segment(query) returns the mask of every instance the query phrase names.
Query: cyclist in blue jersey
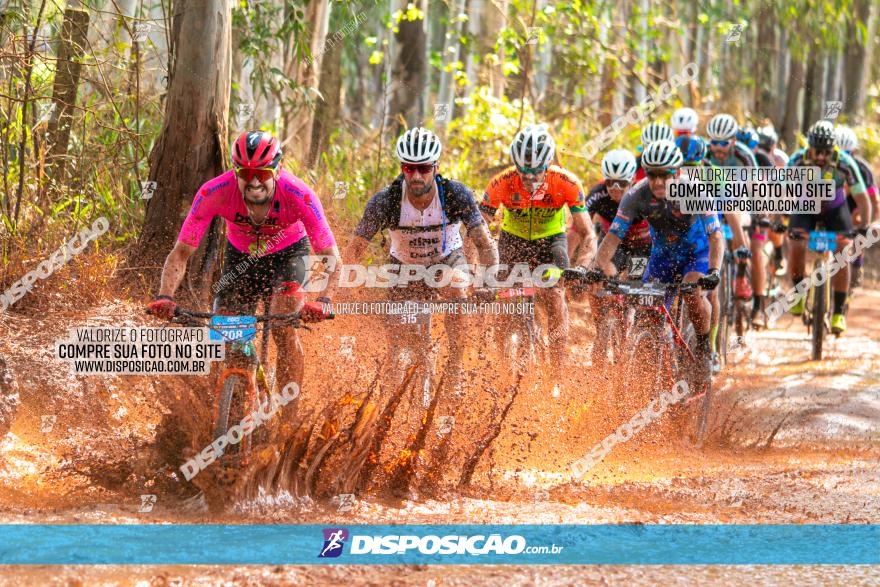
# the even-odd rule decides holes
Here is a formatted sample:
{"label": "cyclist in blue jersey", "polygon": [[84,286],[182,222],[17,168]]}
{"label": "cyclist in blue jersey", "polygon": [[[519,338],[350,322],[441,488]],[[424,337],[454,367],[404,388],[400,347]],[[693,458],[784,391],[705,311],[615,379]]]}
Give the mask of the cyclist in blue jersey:
{"label": "cyclist in blue jersey", "polygon": [[[793,283],[798,284],[804,277],[806,240],[819,221],[823,222],[825,230],[839,233],[837,243],[848,244],[850,240],[846,235],[853,230],[853,220],[846,202],[847,193],[851,194],[860,209],[864,211],[859,222],[859,232],[864,235],[867,231],[868,220],[871,216],[871,205],[857,165],[853,159],[835,145],[834,128],[832,123],[825,119],[815,123],[807,133],[809,148],[799,150],[790,157],[789,166],[812,166],[821,168],[823,179],[833,179],[835,183],[835,195],[832,201],[821,201],[820,214],[791,214],[789,227],[790,247],[789,266]],[[838,335],[846,330],[845,316],[850,280],[849,264],[845,264],[831,279],[833,293],[832,332]],[[805,305],[804,296],[800,296],[796,303],[790,310],[793,315],[802,315]]]}
{"label": "cyclist in blue jersey", "polygon": [[[683,156],[683,166],[688,167],[714,167],[714,165],[706,159],[708,148],[706,141],[697,135],[683,133],[678,136],[675,141]],[[710,344],[712,352],[712,368],[714,373],[720,372],[721,365],[719,355],[717,351],[717,334],[719,329],[720,313],[720,304],[717,290],[710,292],[708,297],[711,305],[711,317]],[[723,214],[724,220],[730,227],[732,235],[739,235],[739,239],[733,238],[739,241],[741,245],[736,251],[738,259],[743,263],[749,254],[748,248],[744,246],[745,238],[738,214],[734,213]]]}
{"label": "cyclist in blue jersey", "polygon": [[[708,160],[718,167],[757,167],[757,162],[754,155],[748,146],[735,139],[740,126],[730,114],[718,114],[710,120],[707,126],[707,133],[710,139],[709,154]],[[766,230],[757,225],[764,216],[759,214],[752,214],[746,233],[750,236],[749,253],[749,262],[751,270],[751,284],[745,276],[745,262],[738,266],[734,286],[734,291],[737,298],[745,300],[753,299],[753,318],[759,311],[762,306],[765,281],[763,258],[762,253],[763,243],[767,239]],[[738,250],[741,245],[736,237],[734,243]],[[738,253],[738,259],[743,256]]]}
{"label": "cyclist in blue jersey", "polygon": [[629,190],[622,199],[615,218],[589,269],[589,279],[600,280],[602,275],[615,276],[617,271],[612,261],[617,248],[626,236],[631,226],[644,219],[648,222],[653,243],[644,281],[655,280],[665,283],[696,282],[701,286],[683,297],[697,336],[698,367],[706,373],[711,370],[710,319],[710,304],[704,297],[702,289],[713,290],[719,284],[724,245],[719,223],[715,213],[684,214],[677,205],[665,197],[669,181],[679,176],[684,157],[674,142],[663,140],[650,144],[641,157],[647,177]]}

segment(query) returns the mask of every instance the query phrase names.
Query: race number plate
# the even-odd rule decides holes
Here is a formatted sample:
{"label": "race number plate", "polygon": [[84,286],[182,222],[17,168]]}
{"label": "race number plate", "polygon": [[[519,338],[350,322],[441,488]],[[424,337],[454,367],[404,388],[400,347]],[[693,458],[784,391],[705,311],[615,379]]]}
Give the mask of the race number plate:
{"label": "race number plate", "polygon": [[821,253],[828,252],[834,252],[836,249],[836,232],[820,231],[812,231],[809,235],[808,248],[812,251]]}
{"label": "race number plate", "polygon": [[430,323],[430,314],[426,308],[427,304],[418,302],[405,302],[399,316],[400,316],[400,324],[411,325],[424,325]]}
{"label": "race number plate", "polygon": [[642,277],[647,268],[648,262],[648,258],[644,257],[632,257],[629,261],[628,277],[633,279],[637,279]]}
{"label": "race number plate", "polygon": [[663,304],[663,296],[654,294],[638,294],[635,298],[637,305],[644,307],[655,307],[659,306]]}
{"label": "race number plate", "polygon": [[216,341],[233,342],[246,342],[252,340],[256,334],[256,316],[214,316],[211,320],[211,324],[210,339]]}
{"label": "race number plate", "polygon": [[510,288],[499,291],[497,298],[511,301],[523,301],[523,298],[533,298],[536,294],[536,288],[532,287],[526,287],[522,288]]}

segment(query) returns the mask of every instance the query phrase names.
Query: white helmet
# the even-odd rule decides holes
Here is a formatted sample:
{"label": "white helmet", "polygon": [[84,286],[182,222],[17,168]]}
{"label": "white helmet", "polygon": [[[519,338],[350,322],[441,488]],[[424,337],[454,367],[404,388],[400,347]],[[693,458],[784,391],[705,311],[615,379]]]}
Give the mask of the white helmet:
{"label": "white helmet", "polygon": [[518,132],[510,146],[510,151],[513,162],[520,168],[531,169],[547,166],[555,157],[555,140],[549,135],[547,124],[530,124]]}
{"label": "white helmet", "polygon": [[685,131],[691,133],[695,132],[698,127],[699,117],[696,111],[687,107],[680,108],[674,112],[671,118],[671,126],[674,131]]}
{"label": "white helmet", "polygon": [[710,139],[717,140],[733,139],[738,131],[739,126],[735,119],[730,114],[718,114],[711,119],[707,126],[707,133]]}
{"label": "white helmet", "polygon": [[675,142],[667,140],[660,140],[650,144],[642,154],[641,163],[643,168],[679,168],[683,163],[683,156]]}
{"label": "white helmet", "polygon": [[633,154],[624,149],[616,149],[608,152],[603,158],[601,165],[603,177],[607,180],[617,180],[632,181],[637,168],[636,160]]}
{"label": "white helmet", "polygon": [[858,139],[854,131],[850,128],[846,126],[838,125],[835,129],[834,135],[835,133],[836,144],[842,149],[849,152],[856,151],[859,147]]}
{"label": "white helmet", "polygon": [[435,134],[425,128],[417,127],[407,131],[398,139],[396,147],[397,156],[402,163],[412,163],[416,164],[425,163],[435,163],[439,160],[442,149],[441,142]]}
{"label": "white helmet", "polygon": [[671,141],[674,139],[672,130],[666,123],[654,121],[650,123],[643,128],[641,134],[642,145],[647,146],[656,141],[661,140],[667,140]]}

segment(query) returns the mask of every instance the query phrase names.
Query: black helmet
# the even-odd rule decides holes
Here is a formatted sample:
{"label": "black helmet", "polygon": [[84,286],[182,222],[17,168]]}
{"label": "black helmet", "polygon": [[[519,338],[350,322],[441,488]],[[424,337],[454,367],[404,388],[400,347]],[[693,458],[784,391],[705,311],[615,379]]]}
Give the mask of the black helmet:
{"label": "black helmet", "polygon": [[820,120],[813,125],[809,130],[807,134],[808,143],[811,147],[818,148],[831,148],[835,145],[834,126],[830,121],[824,120]]}

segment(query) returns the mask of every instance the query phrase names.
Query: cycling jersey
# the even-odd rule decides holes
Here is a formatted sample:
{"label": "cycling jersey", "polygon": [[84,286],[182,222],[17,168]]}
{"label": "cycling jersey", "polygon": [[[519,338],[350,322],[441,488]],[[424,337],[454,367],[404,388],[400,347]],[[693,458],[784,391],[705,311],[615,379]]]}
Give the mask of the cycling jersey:
{"label": "cycling jersey", "polygon": [[638,182],[646,177],[646,173],[642,166],[641,161],[641,153],[636,156],[636,172],[633,178],[633,182],[634,184]]}
{"label": "cycling jersey", "polygon": [[634,186],[624,195],[609,231],[623,241],[630,227],[644,220],[648,222],[653,243],[649,265],[644,279],[656,279],[669,283],[692,271],[704,273],[708,270],[709,241],[708,236],[720,230],[720,224],[715,213],[697,214],[683,214],[676,203],[669,200],[655,198],[647,180],[643,180]]}
{"label": "cycling jersey", "polygon": [[[867,162],[862,158],[850,154],[853,160],[856,164],[863,181],[867,193],[869,197],[875,196],[878,192],[878,188],[875,182],[873,174]],[[854,210],[857,206],[855,201],[852,197],[852,194],[848,194],[847,200],[850,210]]]}
{"label": "cycling jersey", "polygon": [[364,214],[355,231],[356,235],[368,240],[381,230],[388,229],[391,241],[391,256],[404,264],[431,265],[443,260],[453,252],[464,247],[459,227],[463,224],[468,231],[484,223],[472,192],[463,183],[435,176],[437,188],[434,199],[424,211],[417,210],[405,196],[405,183],[402,173],[392,184],[376,193],[367,204]]}
{"label": "cycling jersey", "polygon": [[[602,234],[607,234],[617,214],[619,203],[614,201],[609,194],[604,182],[598,184],[591,189],[586,200],[585,207],[588,212],[598,219]],[[651,242],[651,238],[647,220],[642,221],[630,227],[620,246],[628,249],[643,248],[646,244],[649,248]]]}
{"label": "cycling jersey", "polygon": [[479,208],[490,216],[494,215],[500,206],[504,205],[504,215],[502,223],[502,230],[520,238],[531,240],[544,238],[566,232],[564,209],[566,205],[574,212],[585,212],[583,188],[578,178],[572,173],[558,166],[552,165],[547,169],[544,184],[532,195],[524,187],[516,168],[512,166],[497,174],[491,181],[484,194]]}
{"label": "cycling jersey", "polygon": [[[821,202],[821,212],[835,209],[843,205],[846,201],[846,187],[848,187],[851,195],[857,195],[867,192],[857,164],[846,152],[841,151],[838,147],[834,147],[829,163],[822,171],[822,179],[833,179],[835,183],[835,196],[833,200]],[[808,157],[808,149],[801,149],[791,155],[788,167],[805,166],[816,166]]]}
{"label": "cycling jersey", "polygon": [[753,151],[753,155],[759,167],[775,167],[774,161],[765,153],[759,150]]}
{"label": "cycling jersey", "polygon": [[251,221],[234,171],[229,171],[207,182],[200,187],[189,212],[179,232],[178,241],[197,247],[213,219],[219,215],[225,220],[227,240],[239,251],[258,256],[278,252],[301,240],[307,235],[316,251],[336,245],[335,241],[318,197],[303,181],[285,170],[281,170],[268,214],[259,227]]}

